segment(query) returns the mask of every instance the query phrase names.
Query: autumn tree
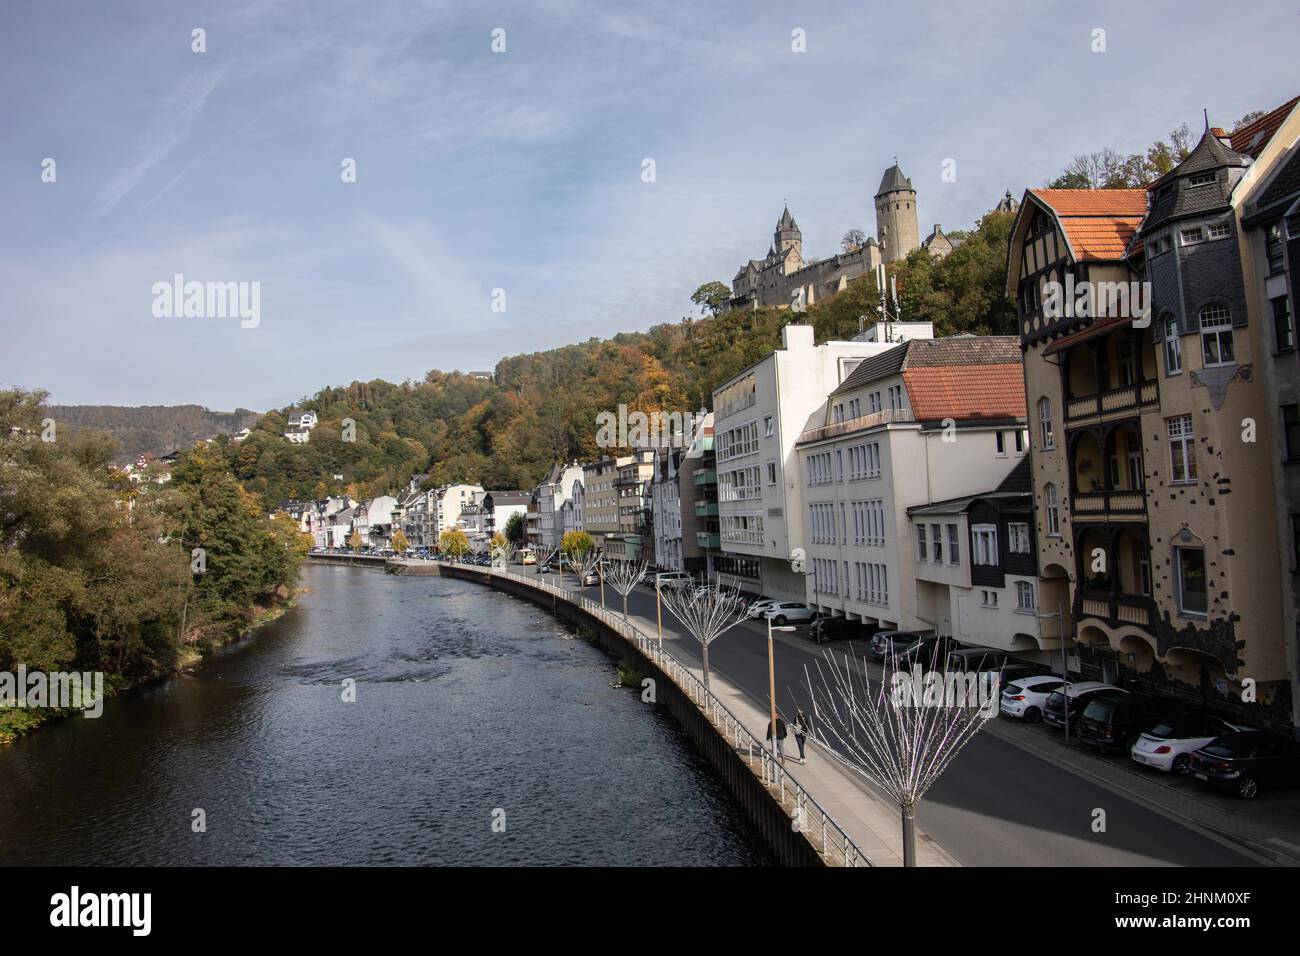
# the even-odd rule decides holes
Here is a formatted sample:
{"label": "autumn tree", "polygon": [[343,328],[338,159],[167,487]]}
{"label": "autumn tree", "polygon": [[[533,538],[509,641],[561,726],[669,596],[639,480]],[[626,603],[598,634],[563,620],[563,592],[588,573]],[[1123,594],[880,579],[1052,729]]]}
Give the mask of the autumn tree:
{"label": "autumn tree", "polygon": [[409,549],[410,545],[409,539],[401,529],[396,529],[393,533],[391,543],[393,550],[400,554]]}
{"label": "autumn tree", "polygon": [[439,540],[439,546],[442,553],[456,559],[460,558],[469,553],[470,549],[469,541],[464,531],[458,528],[449,528],[441,533]]}

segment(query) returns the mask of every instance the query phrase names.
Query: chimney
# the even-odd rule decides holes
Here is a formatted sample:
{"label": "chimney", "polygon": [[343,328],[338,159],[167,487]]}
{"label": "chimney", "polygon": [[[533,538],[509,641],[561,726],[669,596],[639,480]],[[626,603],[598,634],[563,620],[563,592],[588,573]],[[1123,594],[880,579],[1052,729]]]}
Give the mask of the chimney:
{"label": "chimney", "polygon": [[792,351],[810,349],[814,346],[815,341],[814,330],[811,325],[797,324],[792,323],[782,327],[782,345],[784,349]]}

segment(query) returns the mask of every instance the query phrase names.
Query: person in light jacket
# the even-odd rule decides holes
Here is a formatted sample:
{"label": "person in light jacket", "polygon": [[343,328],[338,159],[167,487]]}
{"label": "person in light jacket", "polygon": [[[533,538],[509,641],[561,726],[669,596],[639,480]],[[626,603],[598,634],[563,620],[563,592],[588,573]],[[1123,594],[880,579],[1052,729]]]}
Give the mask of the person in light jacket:
{"label": "person in light jacket", "polygon": [[782,763],[784,762],[784,756],[783,741],[788,735],[787,727],[782,719],[779,716],[775,718],[775,734],[773,724],[770,720],[767,732],[767,740],[774,741],[776,754]]}

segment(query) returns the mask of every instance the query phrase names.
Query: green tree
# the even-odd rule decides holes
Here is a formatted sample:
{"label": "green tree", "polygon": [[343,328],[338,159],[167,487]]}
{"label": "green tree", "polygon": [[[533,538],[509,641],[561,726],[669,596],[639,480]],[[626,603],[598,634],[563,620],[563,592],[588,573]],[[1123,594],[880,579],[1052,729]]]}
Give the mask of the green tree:
{"label": "green tree", "polygon": [[525,534],[525,523],[523,514],[514,511],[507,520],[504,530],[505,536],[510,543],[516,546],[520,545],[524,542]]}
{"label": "green tree", "polygon": [[700,285],[691,297],[691,301],[699,307],[702,315],[706,313],[716,316],[724,311],[731,296],[731,289],[724,283],[716,280]]}
{"label": "green tree", "polygon": [[588,532],[580,530],[575,530],[564,533],[561,543],[560,550],[573,561],[581,562],[594,546],[594,540]]}

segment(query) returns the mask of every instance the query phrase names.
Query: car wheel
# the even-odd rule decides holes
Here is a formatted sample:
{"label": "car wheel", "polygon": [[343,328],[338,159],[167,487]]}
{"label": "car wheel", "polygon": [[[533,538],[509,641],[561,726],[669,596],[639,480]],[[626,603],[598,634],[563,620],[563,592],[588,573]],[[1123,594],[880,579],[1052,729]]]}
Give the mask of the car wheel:
{"label": "car wheel", "polygon": [[1028,723],[1035,723],[1041,721],[1042,717],[1041,711],[1036,707],[1030,707],[1025,712],[1023,716],[1024,721]]}
{"label": "car wheel", "polygon": [[1236,786],[1236,790],[1237,794],[1240,798],[1248,800],[1253,799],[1258,795],[1259,787],[1255,778],[1248,776],[1243,776],[1238,779]]}
{"label": "car wheel", "polygon": [[1176,775],[1187,775],[1190,771],[1190,756],[1184,753],[1177,756],[1173,761],[1171,767],[1171,772]]}
{"label": "car wheel", "polygon": [[787,618],[783,615],[778,615],[773,619],[773,623],[777,626],[784,626],[787,622]]}

